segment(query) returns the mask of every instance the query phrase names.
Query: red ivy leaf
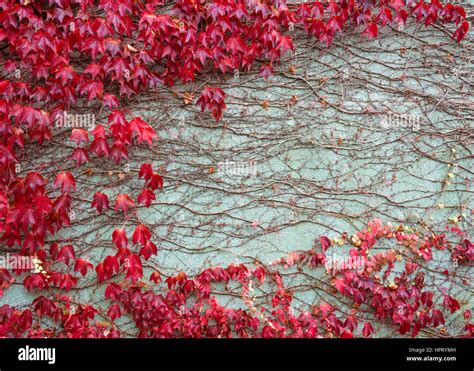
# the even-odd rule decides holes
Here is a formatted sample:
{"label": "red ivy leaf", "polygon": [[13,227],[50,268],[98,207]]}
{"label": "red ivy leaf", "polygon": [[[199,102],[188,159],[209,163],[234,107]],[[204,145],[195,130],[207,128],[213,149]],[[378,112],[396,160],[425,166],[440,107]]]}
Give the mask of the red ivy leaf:
{"label": "red ivy leaf", "polygon": [[121,317],[121,310],[119,305],[117,304],[112,304],[109,308],[107,314],[109,318],[113,321],[116,319]]}
{"label": "red ivy leaf", "polygon": [[95,98],[102,99],[103,93],[103,86],[102,82],[98,81],[92,81],[88,83],[84,86],[84,91],[88,93],[88,99],[89,101],[94,99]]}
{"label": "red ivy leaf", "polygon": [[143,203],[146,207],[149,207],[151,204],[156,198],[156,197],[153,191],[149,189],[145,189],[141,191],[137,198],[137,203],[139,204]]}
{"label": "red ivy leaf", "polygon": [[253,273],[256,278],[262,283],[265,281],[266,271],[264,267],[262,266],[258,266],[254,271]]}
{"label": "red ivy leaf", "polygon": [[320,309],[324,316],[326,316],[331,312],[332,308],[328,303],[324,302],[320,304],[319,309]]}
{"label": "red ivy leaf", "polygon": [[151,233],[148,228],[144,225],[143,224],[139,224],[136,228],[133,234],[132,239],[133,243],[136,244],[139,242],[143,245],[144,245],[149,241],[151,237]]}
{"label": "red ivy leaf", "polygon": [[429,308],[431,308],[431,307],[433,303],[432,299],[433,297],[433,292],[426,291],[421,294],[421,303]]}
{"label": "red ivy leaf", "polygon": [[158,284],[157,283],[161,282],[161,277],[159,273],[159,272],[154,271],[156,272],[153,272],[150,276],[149,280],[156,283],[154,284]]}
{"label": "red ivy leaf", "polygon": [[135,254],[131,254],[126,260],[126,265],[127,271],[125,279],[131,280],[133,284],[134,283],[139,279],[141,279],[143,275],[142,265],[141,261],[140,256],[139,256]]}
{"label": "red ivy leaf", "polygon": [[103,193],[99,192],[96,192],[93,197],[93,200],[91,206],[96,208],[100,215],[104,209],[105,210],[109,209],[109,200],[107,195]]}
{"label": "red ivy leaf", "polygon": [[76,189],[76,183],[74,178],[70,172],[64,172],[64,171],[59,173],[56,177],[54,184],[55,189],[56,188],[61,188],[61,192],[63,193],[67,193],[71,189],[75,191]]}
{"label": "red ivy leaf", "polygon": [[82,141],[83,142],[87,143],[88,141],[88,131],[84,129],[79,128],[79,129],[76,128],[71,130],[70,140],[76,143],[76,145],[80,145]]}
{"label": "red ivy leaf", "polygon": [[451,313],[453,313],[458,310],[460,309],[460,305],[458,301],[452,297],[448,295],[445,295],[444,297],[443,304],[446,308],[450,310]]}
{"label": "red ivy leaf", "polygon": [[433,310],[432,315],[433,328],[434,327],[436,327],[440,325],[441,324],[445,325],[445,320],[443,315],[441,311],[439,310]]}
{"label": "red ivy leaf", "polygon": [[145,163],[141,165],[139,172],[139,178],[141,178],[143,176],[145,180],[149,180],[153,174],[152,165],[148,163]]}
{"label": "red ivy leaf", "polygon": [[53,283],[55,287],[62,288],[69,292],[71,288],[76,286],[77,284],[77,278],[74,277],[68,274],[63,274],[58,272],[54,272],[49,279],[49,281]]}
{"label": "red ivy leaf", "polygon": [[48,287],[48,285],[44,275],[40,273],[36,273],[26,277],[23,282],[25,288],[30,292],[34,289],[42,290]]}
{"label": "red ivy leaf", "polygon": [[143,256],[145,260],[148,260],[154,253],[156,256],[157,252],[157,248],[155,244],[151,241],[147,241],[145,245],[140,249],[139,254],[139,255]]}
{"label": "red ivy leaf", "polygon": [[117,300],[119,296],[123,291],[119,285],[115,283],[111,283],[107,285],[104,296],[105,296],[106,299],[113,300]]}
{"label": "red ivy leaf", "polygon": [[148,181],[147,180],[146,186],[151,188],[153,190],[158,189],[156,188],[162,189],[163,187],[163,178],[158,174],[153,174]]}
{"label": "red ivy leaf", "polygon": [[72,245],[67,245],[63,247],[62,247],[59,252],[56,259],[59,262],[64,262],[65,264],[69,266],[69,261],[75,259],[75,254],[74,249]]}
{"label": "red ivy leaf", "polygon": [[58,312],[58,308],[56,304],[53,300],[50,300],[43,296],[39,296],[32,302],[35,312],[40,316],[46,315],[52,318],[54,318],[57,312]]}
{"label": "red ivy leaf", "polygon": [[151,126],[149,125],[140,118],[136,117],[130,122],[130,126],[131,130],[137,134],[138,138],[138,142],[139,144],[144,141],[148,143],[151,146],[153,139],[156,138],[156,134]]}
{"label": "red ivy leaf", "polygon": [[468,311],[467,308],[463,313],[463,317],[465,321],[469,321],[471,317],[471,313],[469,309]]}
{"label": "red ivy leaf", "polygon": [[274,72],[273,69],[272,65],[265,65],[261,67],[260,72],[260,76],[265,77],[263,78],[267,79],[271,76],[272,76]]}
{"label": "red ivy leaf", "polygon": [[44,179],[39,173],[35,172],[30,172],[26,175],[25,179],[25,183],[32,191],[36,191],[38,189],[41,194],[43,190],[44,192],[44,187],[46,183]]}
{"label": "red ivy leaf", "polygon": [[110,108],[110,109],[114,109],[118,107],[119,105],[116,96],[109,94],[104,94],[103,103],[104,101],[104,106]]}
{"label": "red ivy leaf", "polygon": [[374,329],[371,323],[365,323],[362,330],[362,333],[364,337],[368,337],[371,336],[372,333],[374,333]]}
{"label": "red ivy leaf", "polygon": [[134,203],[133,201],[128,194],[119,194],[116,199],[114,210],[117,211],[122,210],[126,215],[130,207],[134,207]]}
{"label": "red ivy leaf", "polygon": [[469,28],[469,22],[467,21],[463,21],[456,31],[453,33],[452,37],[459,43],[462,41],[468,32]]}
{"label": "red ivy leaf", "polygon": [[378,29],[377,25],[374,21],[370,21],[367,28],[366,27],[365,33],[367,33],[370,39],[376,38],[378,34]]}
{"label": "red ivy leaf", "polygon": [[118,273],[120,268],[117,257],[113,256],[107,256],[104,260],[104,262],[97,265],[96,268],[96,272],[98,277],[98,281],[101,282],[111,277],[114,273]]}
{"label": "red ivy leaf", "polygon": [[334,282],[334,286],[335,286],[337,290],[344,294],[345,290],[347,286],[343,279],[337,278],[336,278]]}
{"label": "red ivy leaf", "polygon": [[206,109],[210,110],[217,122],[221,119],[222,113],[226,108],[225,99],[225,94],[221,88],[216,87],[212,87],[206,86],[200,96],[196,103],[196,104],[200,106],[202,112]]}
{"label": "red ivy leaf", "polygon": [[405,2],[402,0],[391,0],[390,2],[390,6],[397,11],[401,8],[405,6]]}
{"label": "red ivy leaf", "polygon": [[321,236],[320,239],[321,246],[323,251],[325,251],[331,246],[331,242],[328,237],[324,236]]}
{"label": "red ivy leaf", "polygon": [[353,334],[349,331],[343,331],[341,334],[340,338],[353,338]]}
{"label": "red ivy leaf", "polygon": [[82,148],[76,148],[71,155],[70,158],[71,159],[75,161],[76,161],[77,165],[80,166],[84,163],[85,163],[89,162],[89,158],[87,152]]}
{"label": "red ivy leaf", "polygon": [[128,243],[128,239],[124,230],[122,229],[115,229],[112,234],[112,238],[113,242],[117,247],[118,249],[125,248],[127,247]]}
{"label": "red ivy leaf", "polygon": [[80,259],[80,258],[76,260],[74,269],[75,273],[79,271],[84,277],[87,273],[88,269],[92,269],[93,267],[93,265],[89,262],[83,259]]}

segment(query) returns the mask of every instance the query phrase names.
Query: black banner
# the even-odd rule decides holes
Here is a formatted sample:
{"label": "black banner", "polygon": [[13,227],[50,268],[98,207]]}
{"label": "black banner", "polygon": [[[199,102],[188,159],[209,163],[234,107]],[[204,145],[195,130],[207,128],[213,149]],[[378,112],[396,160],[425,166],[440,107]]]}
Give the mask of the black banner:
{"label": "black banner", "polygon": [[472,339],[321,339],[310,340],[300,339],[263,340],[251,339],[247,340],[235,339],[97,339],[2,339],[0,343],[0,371],[15,369],[108,369],[141,369],[145,368],[162,369],[260,369],[264,368],[293,369],[422,369],[474,370],[474,343]]}

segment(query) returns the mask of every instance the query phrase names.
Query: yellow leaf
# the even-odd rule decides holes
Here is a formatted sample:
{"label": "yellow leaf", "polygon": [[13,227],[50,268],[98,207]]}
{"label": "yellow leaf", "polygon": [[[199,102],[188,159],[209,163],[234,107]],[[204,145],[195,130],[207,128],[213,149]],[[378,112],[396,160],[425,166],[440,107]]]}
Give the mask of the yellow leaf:
{"label": "yellow leaf", "polygon": [[132,52],[138,52],[138,50],[134,48],[134,47],[129,44],[127,44],[127,49]]}
{"label": "yellow leaf", "polygon": [[456,216],[454,217],[450,217],[448,220],[449,222],[453,224],[457,224],[459,221],[458,217]]}
{"label": "yellow leaf", "polygon": [[185,105],[187,105],[191,104],[194,98],[194,95],[188,92],[187,92],[183,94],[183,98]]}

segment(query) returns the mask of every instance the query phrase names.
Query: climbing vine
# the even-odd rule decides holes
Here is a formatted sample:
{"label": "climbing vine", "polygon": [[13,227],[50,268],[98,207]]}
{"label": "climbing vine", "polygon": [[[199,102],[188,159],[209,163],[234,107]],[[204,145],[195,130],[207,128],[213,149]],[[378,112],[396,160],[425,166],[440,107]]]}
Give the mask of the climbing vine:
{"label": "climbing vine", "polygon": [[[402,335],[416,336],[422,331],[431,334],[445,324],[445,314],[461,310],[461,304],[449,291],[435,292],[424,284],[423,270],[429,268],[433,250],[449,252],[451,262],[462,265],[473,261],[473,245],[458,227],[449,227],[446,235],[426,231],[416,233],[375,220],[352,236],[319,236],[311,250],[295,252],[270,264],[259,262],[208,268],[190,277],[184,271],[166,277],[157,269],[145,277],[144,264],[161,251],[148,226],[136,217],[139,207],[149,208],[167,183],[163,171],[144,161],[137,170],[140,189],[138,194],[117,193],[110,197],[102,188],[88,196],[94,216],[113,212],[115,223],[110,239],[116,251],[95,264],[78,253],[74,243],[56,243],[58,232],[74,225],[73,196],[82,193],[77,177],[92,175],[86,164],[100,160],[118,163],[128,161],[131,149],[161,146],[153,125],[126,109],[127,103],[146,91],[171,92],[186,105],[195,104],[219,124],[226,109],[226,93],[220,86],[205,86],[196,95],[173,90],[176,83],[192,83],[212,73],[222,80],[236,74],[257,69],[262,79],[270,79],[282,58],[295,50],[293,34],[302,32],[329,47],[347,29],[357,29],[369,39],[377,38],[380,28],[392,26],[402,30],[409,17],[425,25],[455,25],[451,37],[460,44],[470,29],[465,10],[458,5],[409,0],[352,0],[288,3],[279,0],[165,1],[24,0],[20,1],[0,1],[0,42],[2,70],[0,85],[0,224],[1,252],[34,259],[36,270],[0,269],[0,294],[19,281],[35,297],[28,309],[18,309],[7,304],[0,307],[0,337],[108,337],[129,336],[152,337],[335,337],[372,336],[383,322]],[[313,307],[295,310],[292,286],[284,283],[280,271],[289,269],[311,281],[314,270],[326,271],[325,280],[314,282],[351,307],[350,313],[342,313],[338,305],[324,301]],[[76,169],[66,169],[53,162],[38,164],[37,169],[21,176],[21,163],[28,160],[35,146],[46,146],[60,140],[67,142],[68,157]],[[81,281],[95,274],[93,285],[104,288],[105,308],[76,302],[68,294],[83,287]],[[350,256],[360,263],[358,271],[346,266],[334,272],[328,261],[328,253],[339,246],[350,245]],[[89,126],[83,115],[70,112],[83,110],[104,113],[107,119]],[[218,302],[224,292],[241,299],[241,306],[232,309]],[[459,336],[473,336],[469,309],[463,312],[464,325]],[[373,253],[373,247],[393,240],[397,246]],[[132,234],[119,224],[136,220]]]}

